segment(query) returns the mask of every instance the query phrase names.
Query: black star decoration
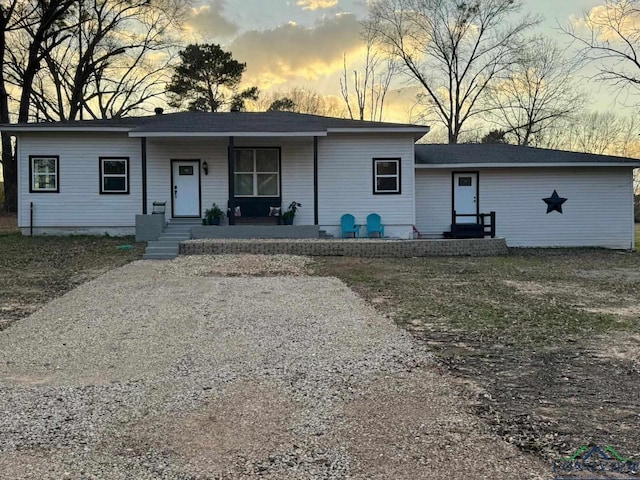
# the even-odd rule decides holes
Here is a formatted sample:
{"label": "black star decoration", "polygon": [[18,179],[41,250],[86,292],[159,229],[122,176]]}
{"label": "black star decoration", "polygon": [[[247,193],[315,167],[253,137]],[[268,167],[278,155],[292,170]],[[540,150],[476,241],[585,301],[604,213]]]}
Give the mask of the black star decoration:
{"label": "black star decoration", "polygon": [[561,214],[563,213],[562,208],[562,204],[566,202],[568,198],[563,198],[558,195],[555,189],[550,197],[541,199],[547,204],[547,214],[552,213],[550,212],[556,211]]}

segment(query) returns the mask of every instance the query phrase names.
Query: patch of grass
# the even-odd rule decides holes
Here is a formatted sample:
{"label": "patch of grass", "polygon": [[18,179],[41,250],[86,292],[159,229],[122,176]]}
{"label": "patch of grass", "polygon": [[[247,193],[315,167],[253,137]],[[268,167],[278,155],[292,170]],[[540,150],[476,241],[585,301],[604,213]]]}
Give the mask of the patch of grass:
{"label": "patch of grass", "polygon": [[[534,344],[549,345],[561,343],[563,336],[603,334],[611,330],[637,329],[637,322],[630,318],[621,319],[606,313],[593,313],[592,310],[634,300],[638,282],[621,282],[608,278],[583,278],[578,271],[593,269],[628,268],[640,268],[638,256],[607,251],[589,250],[565,251],[562,255],[557,251],[526,250],[511,256],[484,258],[360,259],[331,258],[320,261],[322,274],[340,277],[369,299],[385,296],[387,310],[391,311],[399,324],[406,324],[418,319],[429,327],[462,330],[475,335],[489,336],[513,344]],[[590,295],[590,290],[597,290],[597,296]]]}
{"label": "patch of grass", "polygon": [[550,459],[562,457],[582,444],[611,444],[626,452],[640,452],[640,437],[629,433],[628,425],[637,423],[636,411],[640,411],[640,366],[631,356],[623,358],[610,354],[623,348],[633,353],[640,338],[640,254],[592,249],[520,249],[505,257],[462,258],[367,259],[339,257],[316,260],[318,274],[338,277],[433,350],[441,365],[452,374],[474,383],[487,395],[478,395],[476,411],[499,436],[522,449]]}
{"label": "patch of grass", "polygon": [[[12,322],[29,314],[48,301],[63,294],[76,286],[94,278],[109,270],[141,258],[145,247],[144,243],[135,243],[134,237],[56,236],[27,237],[16,233],[0,235],[0,331]],[[133,245],[130,250],[121,250],[116,247],[125,244]]]}

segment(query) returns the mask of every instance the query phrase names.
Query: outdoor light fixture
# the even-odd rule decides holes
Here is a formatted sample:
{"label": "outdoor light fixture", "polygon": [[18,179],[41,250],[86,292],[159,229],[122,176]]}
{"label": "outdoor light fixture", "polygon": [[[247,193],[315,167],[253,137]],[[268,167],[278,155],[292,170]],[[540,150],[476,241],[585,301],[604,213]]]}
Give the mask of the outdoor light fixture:
{"label": "outdoor light fixture", "polygon": [[208,165],[207,161],[204,161],[202,165],[202,168],[205,175],[208,175]]}

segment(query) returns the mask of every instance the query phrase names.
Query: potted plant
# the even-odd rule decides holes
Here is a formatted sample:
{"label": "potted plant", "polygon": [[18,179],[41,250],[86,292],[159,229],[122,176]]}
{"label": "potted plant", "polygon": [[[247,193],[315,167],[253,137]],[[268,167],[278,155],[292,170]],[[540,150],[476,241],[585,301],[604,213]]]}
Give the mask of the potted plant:
{"label": "potted plant", "polygon": [[291,202],[287,210],[287,211],[282,214],[282,218],[285,225],[293,225],[293,221],[298,209],[302,206],[300,203],[293,201],[295,202]]}
{"label": "potted plant", "polygon": [[224,216],[224,212],[218,207],[216,203],[212,203],[212,208],[205,210],[205,216],[203,220],[203,225],[220,225],[221,218]]}

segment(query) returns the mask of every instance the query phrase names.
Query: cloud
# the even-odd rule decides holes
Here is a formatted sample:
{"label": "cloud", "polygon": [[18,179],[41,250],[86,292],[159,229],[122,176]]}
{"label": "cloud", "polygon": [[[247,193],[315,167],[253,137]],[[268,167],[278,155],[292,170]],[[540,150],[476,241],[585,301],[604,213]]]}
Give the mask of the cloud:
{"label": "cloud", "polygon": [[358,53],[363,47],[360,37],[360,25],[354,14],[341,14],[331,17],[326,17],[312,27],[305,27],[292,22],[269,30],[253,30],[240,34],[228,47],[235,59],[247,63],[247,71],[244,77],[245,82],[255,84],[264,89],[290,81],[315,81],[342,69],[344,52],[350,55]]}
{"label": "cloud", "polygon": [[337,5],[339,0],[298,0],[296,4],[301,7],[305,10],[312,10],[312,11],[320,9],[327,9],[333,7]]}
{"label": "cloud", "polygon": [[572,17],[571,23],[579,29],[592,29],[596,34],[598,39],[604,41],[621,41],[620,35],[629,36],[636,36],[640,28],[640,11],[633,5],[628,2],[599,5],[592,8],[584,17],[578,18]]}
{"label": "cloud", "polygon": [[198,7],[191,8],[189,15],[185,22],[187,29],[195,34],[200,34],[206,37],[219,37],[228,38],[232,37],[238,32],[239,28],[236,24],[226,18],[223,14],[226,4],[226,0],[209,0],[207,3]]}

